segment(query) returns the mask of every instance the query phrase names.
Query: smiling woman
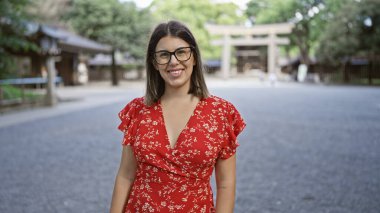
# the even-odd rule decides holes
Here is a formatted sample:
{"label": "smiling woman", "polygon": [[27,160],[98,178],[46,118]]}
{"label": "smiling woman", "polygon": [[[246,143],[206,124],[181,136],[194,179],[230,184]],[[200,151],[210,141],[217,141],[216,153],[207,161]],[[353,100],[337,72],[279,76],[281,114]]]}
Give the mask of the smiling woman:
{"label": "smiling woman", "polygon": [[156,47],[156,51],[154,55],[155,65],[156,70],[158,70],[162,78],[165,82],[165,90],[170,90],[175,89],[179,87],[186,89],[190,86],[190,80],[194,67],[196,63],[194,58],[191,54],[191,48],[188,43],[181,39],[176,37],[170,36],[165,37],[161,38]]}
{"label": "smiling woman", "polygon": [[[145,104],[150,105],[156,102],[160,99],[165,99],[164,92],[167,94],[177,93],[178,85],[181,85],[181,92],[191,94],[195,97],[201,98],[205,98],[209,95],[203,74],[203,66],[198,45],[193,35],[187,27],[178,22],[173,21],[171,22],[158,25],[152,34],[148,47],[146,56],[147,78],[147,89],[145,97]],[[164,61],[156,57],[160,56],[164,57],[165,55],[169,58]],[[173,92],[173,88],[177,88]],[[186,56],[186,58],[181,57]]]}
{"label": "smiling woman", "polygon": [[[226,212],[233,212],[235,191],[235,153],[238,145],[237,136],[244,128],[245,124],[239,113],[231,103],[218,97],[209,94],[203,75],[203,68],[199,49],[195,38],[187,27],[176,21],[171,21],[157,26],[151,36],[146,54],[147,89],[144,97],[133,99],[119,114],[121,121],[119,128],[124,134],[122,156],[119,170],[116,179],[111,208],[111,212],[218,212],[222,210]],[[214,207],[210,178],[215,168],[215,173],[217,189],[217,201]]]}

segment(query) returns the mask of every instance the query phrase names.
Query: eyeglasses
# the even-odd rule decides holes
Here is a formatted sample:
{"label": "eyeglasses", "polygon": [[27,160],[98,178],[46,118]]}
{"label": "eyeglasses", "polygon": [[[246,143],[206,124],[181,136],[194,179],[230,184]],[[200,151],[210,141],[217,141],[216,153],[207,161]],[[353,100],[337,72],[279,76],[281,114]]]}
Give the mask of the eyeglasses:
{"label": "eyeglasses", "polygon": [[190,59],[193,48],[191,47],[182,47],[177,49],[173,52],[171,52],[164,50],[158,51],[154,53],[154,60],[155,60],[157,64],[164,65],[169,63],[171,59],[171,56],[174,55],[177,60],[181,62],[182,62],[186,61]]}

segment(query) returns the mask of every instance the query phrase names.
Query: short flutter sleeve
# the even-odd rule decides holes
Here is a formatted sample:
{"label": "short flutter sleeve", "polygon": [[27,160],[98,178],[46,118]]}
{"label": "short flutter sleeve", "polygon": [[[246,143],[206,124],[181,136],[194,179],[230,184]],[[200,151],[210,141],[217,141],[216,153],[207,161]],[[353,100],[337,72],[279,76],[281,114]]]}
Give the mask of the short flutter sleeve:
{"label": "short flutter sleeve", "polygon": [[226,112],[225,127],[226,128],[225,139],[223,143],[222,149],[219,156],[222,159],[227,159],[236,153],[236,149],[239,145],[239,144],[237,140],[237,136],[242,132],[246,125],[246,124],[240,114],[237,110],[231,103],[227,102]]}
{"label": "short flutter sleeve", "polygon": [[135,141],[136,129],[138,127],[139,121],[139,112],[140,112],[143,105],[143,98],[136,98],[130,102],[120,111],[118,115],[121,121],[120,126],[119,124],[118,129],[122,131],[124,133],[124,137],[122,143],[122,145],[133,145],[134,141]]}

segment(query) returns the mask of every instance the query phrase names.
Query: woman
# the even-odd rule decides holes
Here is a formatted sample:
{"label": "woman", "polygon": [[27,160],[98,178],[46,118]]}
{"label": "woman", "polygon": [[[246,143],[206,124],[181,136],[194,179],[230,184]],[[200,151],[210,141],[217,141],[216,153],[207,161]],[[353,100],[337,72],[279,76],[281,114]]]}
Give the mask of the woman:
{"label": "woman", "polygon": [[[119,128],[124,133],[122,157],[119,170],[116,179],[110,212],[233,212],[235,192],[235,152],[238,145],[236,138],[246,125],[238,112],[232,104],[218,97],[209,95],[203,76],[202,63],[198,46],[192,34],[187,27],[177,21],[171,21],[157,26],[151,36],[148,47],[146,60],[147,74],[147,89],[144,97],[133,99],[119,114],[121,121]],[[216,206],[214,207],[210,180],[214,167],[217,187],[217,193]]]}

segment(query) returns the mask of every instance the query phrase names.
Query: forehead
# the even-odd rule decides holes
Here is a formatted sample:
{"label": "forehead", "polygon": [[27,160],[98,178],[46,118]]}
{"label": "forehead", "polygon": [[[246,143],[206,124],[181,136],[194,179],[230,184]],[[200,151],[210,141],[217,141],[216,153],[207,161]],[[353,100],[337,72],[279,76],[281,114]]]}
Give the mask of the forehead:
{"label": "forehead", "polygon": [[181,47],[188,47],[190,46],[187,42],[182,39],[178,37],[168,36],[164,36],[166,37],[161,38],[157,44],[155,50],[158,51],[162,50],[173,51]]}

